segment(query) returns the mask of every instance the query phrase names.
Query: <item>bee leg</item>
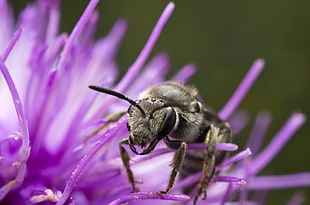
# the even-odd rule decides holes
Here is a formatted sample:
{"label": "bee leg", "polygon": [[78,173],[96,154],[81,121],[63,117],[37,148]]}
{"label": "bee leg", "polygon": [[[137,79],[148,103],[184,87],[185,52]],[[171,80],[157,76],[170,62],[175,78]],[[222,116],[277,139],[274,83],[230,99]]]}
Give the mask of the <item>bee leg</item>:
{"label": "bee leg", "polygon": [[[179,141],[167,141],[173,143],[173,146],[176,146],[176,143],[179,144],[179,147],[176,152],[174,156],[173,160],[171,164],[173,167],[172,171],[169,178],[168,184],[165,190],[166,191],[160,191],[156,193],[159,195],[165,194],[173,188],[175,182],[180,169],[182,164],[183,163],[186,151],[187,144],[185,142]],[[166,143],[168,142],[166,141],[165,141]]]}
{"label": "bee leg", "polygon": [[207,197],[206,189],[214,173],[215,163],[215,156],[214,154],[211,156],[209,155],[206,160],[203,161],[202,174],[202,176],[198,184],[198,188],[199,187],[194,198],[194,205],[196,204],[196,202],[201,194],[203,194],[203,198],[201,199],[205,200]]}
{"label": "bee leg", "polygon": [[130,167],[129,160],[130,162],[130,158],[127,152],[123,146],[121,145],[125,144],[129,144],[129,139],[127,138],[122,140],[121,140],[119,144],[120,155],[123,163],[125,167],[127,175],[128,180],[130,183],[132,187],[132,194],[133,192],[137,192],[139,191],[137,187],[136,189],[133,173]]}
{"label": "bee leg", "polygon": [[207,134],[205,143],[207,144],[207,155],[203,162],[202,171],[202,176],[198,184],[198,189],[194,198],[194,205],[196,204],[196,202],[201,194],[203,194],[203,198],[201,199],[205,200],[207,197],[206,189],[213,175],[214,175],[216,160],[215,154],[216,150],[216,139],[217,139],[220,132],[220,129],[211,124],[209,132]]}
{"label": "bee leg", "polygon": [[101,131],[111,123],[118,121],[125,113],[128,113],[125,111],[119,111],[121,112],[117,112],[109,114],[105,119],[107,121],[99,125],[92,130],[87,135],[84,140],[84,144],[85,143],[93,136],[97,134]]}
{"label": "bee leg", "polygon": [[[217,139],[217,143],[230,143],[232,140],[232,134],[230,126],[228,123],[223,123],[219,125],[219,133]],[[215,150],[216,165],[220,164],[228,155],[229,153],[226,151],[219,150]]]}

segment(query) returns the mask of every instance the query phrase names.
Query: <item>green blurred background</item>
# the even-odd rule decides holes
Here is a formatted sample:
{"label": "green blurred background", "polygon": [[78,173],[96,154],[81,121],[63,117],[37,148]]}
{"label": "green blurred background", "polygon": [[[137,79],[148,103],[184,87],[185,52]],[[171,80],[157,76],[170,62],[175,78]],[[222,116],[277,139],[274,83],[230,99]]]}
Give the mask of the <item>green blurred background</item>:
{"label": "green blurred background", "polygon": [[[152,56],[159,51],[168,51],[172,59],[171,64],[173,69],[170,76],[182,66],[188,63],[195,62],[199,68],[198,74],[194,77],[190,83],[195,85],[210,106],[220,109],[228,99],[255,59],[262,58],[266,61],[265,69],[240,107],[249,111],[252,118],[251,125],[258,111],[263,110],[270,110],[273,118],[265,143],[269,141],[293,111],[301,111],[309,117],[310,113],[309,99],[310,63],[310,1],[306,0],[284,1],[269,1],[265,0],[257,1],[247,1],[243,0],[225,1],[195,0],[197,1],[175,1],[176,8],[153,51]],[[115,21],[121,17],[126,18],[129,23],[129,28],[118,57],[119,62],[124,71],[131,65],[143,46],[158,18],[168,1],[164,0],[146,0],[124,1],[119,0],[107,1],[102,0],[97,8],[100,12],[100,24],[98,30],[98,36],[102,36],[107,33]],[[310,136],[309,121],[303,126],[287,145],[264,171],[265,174],[285,174],[306,171],[310,171]],[[62,0],[62,17],[61,32],[70,32],[89,1],[83,0]],[[310,194],[310,188],[296,189],[273,191],[269,194],[268,204],[284,204],[298,190],[308,195],[308,203]],[[250,127],[237,136],[236,142],[242,146],[250,131]],[[13,0],[12,3],[16,12],[20,11],[29,1],[23,1]]]}

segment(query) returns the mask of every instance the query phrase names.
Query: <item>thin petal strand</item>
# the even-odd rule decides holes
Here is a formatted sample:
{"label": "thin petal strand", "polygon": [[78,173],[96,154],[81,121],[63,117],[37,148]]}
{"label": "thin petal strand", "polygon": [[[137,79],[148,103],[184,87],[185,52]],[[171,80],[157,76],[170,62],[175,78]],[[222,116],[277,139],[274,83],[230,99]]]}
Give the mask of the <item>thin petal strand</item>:
{"label": "thin petal strand", "polygon": [[173,12],[175,6],[174,3],[170,2],[166,7],[163,12],[153,30],[147,42],[137,58],[131,67],[130,67],[125,75],[116,87],[115,90],[120,91],[118,92],[123,92],[124,90],[132,81],[137,75],[145,63],[155,44],[160,35],[161,32],[163,28]]}
{"label": "thin petal strand", "polygon": [[[57,203],[56,205],[60,205],[64,204],[69,197],[72,191],[83,171],[87,166],[91,160],[110,139],[113,138],[118,131],[118,127],[113,127],[115,128],[111,129],[109,133],[103,137],[100,141],[96,143],[93,147],[80,161],[73,172],[72,172],[71,176],[68,181],[67,180],[66,186],[61,197]],[[126,121],[124,120],[118,125],[123,127]]]}
{"label": "thin petal strand", "polygon": [[251,167],[250,168],[250,173],[251,175],[255,175],[265,167],[275,156],[282,148],[288,141],[293,135],[302,125],[305,121],[306,120],[305,116],[301,113],[295,113],[291,115],[291,116],[276,135],[266,148],[255,158],[254,159]]}
{"label": "thin petal strand", "polygon": [[259,75],[262,70],[264,66],[264,60],[260,59],[259,59],[255,61],[250,69],[238,87],[232,96],[218,114],[219,114],[220,118],[224,120],[226,120],[229,118],[239,105]]}
{"label": "thin petal strand", "polygon": [[271,121],[271,117],[270,113],[265,111],[266,112],[260,112],[257,117],[248,140],[247,145],[248,146],[245,146],[250,148],[253,155],[254,157],[259,150],[263,141],[263,140],[268,128]]}
{"label": "thin petal strand", "polygon": [[10,42],[5,51],[2,55],[2,58],[4,62],[5,62],[7,58],[17,42],[21,35],[23,31],[23,28],[19,28],[14,34]]}
{"label": "thin petal strand", "polygon": [[247,157],[248,157],[252,154],[250,149],[249,148],[245,149],[245,150],[238,153],[233,156],[230,157],[223,161],[218,167],[218,169],[222,169],[227,166],[231,164],[241,160]]}
{"label": "thin petal strand", "polygon": [[172,81],[176,81],[179,82],[184,83],[188,82],[191,77],[195,74],[197,70],[197,66],[194,64],[189,64],[187,65],[186,65],[178,71],[178,73],[174,75],[174,78],[173,76]]}
{"label": "thin petal strand", "polygon": [[78,22],[74,28],[68,39],[68,41],[65,46],[63,51],[61,57],[59,64],[59,68],[63,68],[66,65],[67,61],[70,61],[71,52],[75,42],[92,15],[96,6],[99,2],[99,0],[91,0],[80,18]]}
{"label": "thin petal strand", "polygon": [[109,205],[119,205],[130,202],[131,201],[143,200],[158,199],[164,200],[179,201],[189,201],[190,199],[190,197],[186,195],[176,194],[169,194],[159,195],[156,193],[149,192],[151,193],[139,192],[141,193],[137,193],[126,195],[125,195],[116,200],[112,201],[114,202],[109,203]]}
{"label": "thin petal strand", "polygon": [[17,159],[20,164],[18,172],[16,178],[16,185],[20,185],[24,179],[24,178],[26,171],[26,162],[28,159],[30,154],[30,150],[29,133],[28,126],[22,103],[18,92],[16,88],[12,78],[7,68],[4,63],[4,62],[1,57],[0,60],[0,69],[9,88],[11,95],[15,108],[19,123],[20,135],[22,139],[22,146],[19,151],[19,158]]}
{"label": "thin petal strand", "polygon": [[251,182],[249,185],[249,189],[262,190],[289,188],[298,187],[306,187],[310,186],[310,172],[305,172],[307,173],[302,173],[286,175],[281,175],[275,176],[277,175],[267,176],[258,176],[251,178]]}
{"label": "thin petal strand", "polygon": [[286,205],[303,205],[305,201],[305,197],[306,198],[304,194],[300,193],[296,193],[289,201]]}

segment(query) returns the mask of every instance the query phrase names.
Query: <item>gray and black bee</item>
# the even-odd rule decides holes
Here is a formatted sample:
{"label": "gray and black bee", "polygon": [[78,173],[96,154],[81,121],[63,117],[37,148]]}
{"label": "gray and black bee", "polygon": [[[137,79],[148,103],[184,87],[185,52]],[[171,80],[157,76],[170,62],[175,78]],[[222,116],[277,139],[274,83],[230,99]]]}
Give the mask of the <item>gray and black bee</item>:
{"label": "gray and black bee", "polygon": [[[127,144],[134,153],[140,155],[144,155],[153,151],[159,141],[164,140],[168,147],[177,150],[174,156],[172,164],[172,171],[166,189],[157,193],[160,195],[165,194],[172,189],[179,173],[181,178],[185,178],[195,173],[202,171],[202,175],[198,184],[198,189],[194,198],[194,205],[199,197],[203,193],[203,200],[207,198],[206,191],[207,187],[215,171],[215,167],[227,156],[227,151],[220,151],[215,149],[217,143],[230,143],[232,139],[232,133],[229,124],[221,119],[199,99],[196,89],[174,82],[165,82],[151,86],[141,93],[137,101],[128,98],[120,93],[100,87],[94,86],[89,86],[89,88],[114,96],[127,101],[131,104],[127,112],[129,116],[127,125],[131,136],[120,141],[120,154],[127,173],[128,179],[132,187],[133,192],[137,191],[135,184],[134,176],[129,164],[130,157],[122,145]],[[187,150],[187,145],[192,143],[205,143],[208,148],[201,150]],[[187,195],[195,186],[187,187],[182,191]],[[136,146],[141,147],[142,151],[138,152]]]}

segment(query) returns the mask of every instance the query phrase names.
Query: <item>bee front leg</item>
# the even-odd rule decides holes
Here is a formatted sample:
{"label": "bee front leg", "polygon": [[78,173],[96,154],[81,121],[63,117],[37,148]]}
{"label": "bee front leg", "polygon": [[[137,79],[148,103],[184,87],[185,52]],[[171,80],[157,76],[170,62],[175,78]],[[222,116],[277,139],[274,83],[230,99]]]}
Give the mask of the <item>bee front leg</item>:
{"label": "bee front leg", "polygon": [[168,143],[165,141],[168,145],[169,147],[169,142],[172,143],[174,147],[177,144],[175,143],[179,144],[179,147],[176,152],[174,156],[173,160],[171,164],[173,167],[173,169],[170,175],[167,187],[166,187],[165,191],[160,191],[156,193],[159,195],[165,194],[168,192],[172,189],[175,183],[176,179],[181,167],[184,160],[185,155],[186,151],[187,144],[184,142],[178,141],[168,141]]}
{"label": "bee front leg", "polygon": [[127,152],[123,146],[121,145],[125,144],[129,144],[129,139],[127,138],[122,140],[121,140],[119,144],[120,155],[123,163],[125,167],[127,175],[128,180],[130,183],[132,187],[132,192],[138,192],[139,190],[139,189],[135,187],[135,183],[133,173],[130,167],[129,160],[130,162],[130,158]]}
{"label": "bee front leg", "polygon": [[105,119],[105,122],[99,125],[92,130],[87,135],[84,140],[84,144],[85,143],[92,137],[97,134],[101,131],[111,123],[118,121],[126,112],[127,111],[119,111],[121,112],[117,112],[109,114]]}

